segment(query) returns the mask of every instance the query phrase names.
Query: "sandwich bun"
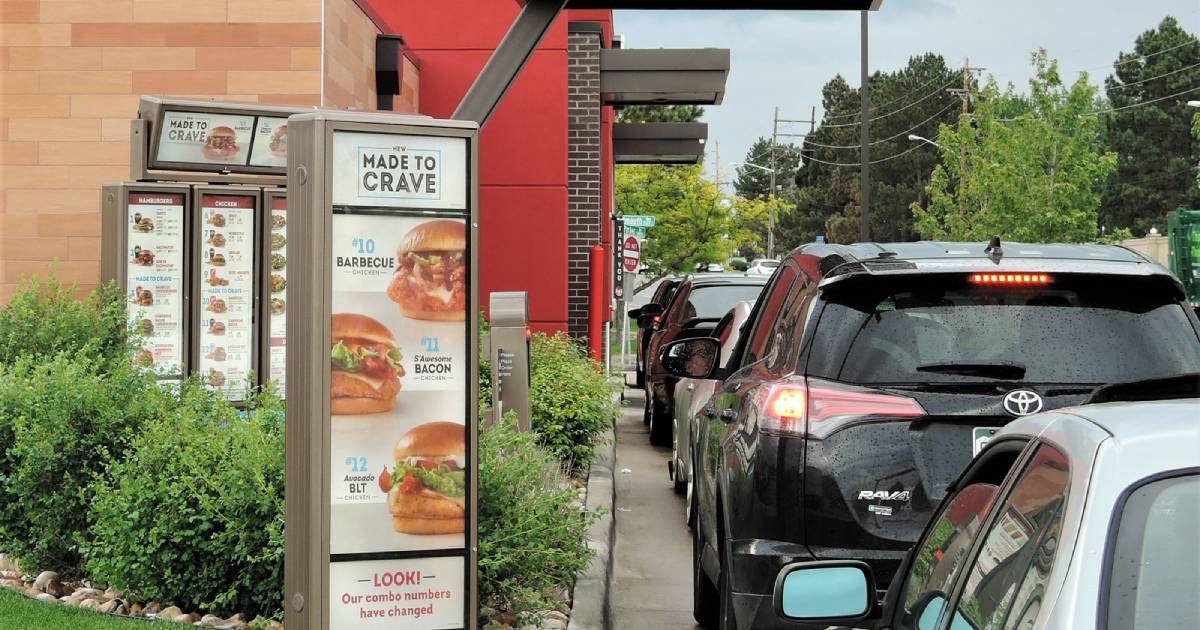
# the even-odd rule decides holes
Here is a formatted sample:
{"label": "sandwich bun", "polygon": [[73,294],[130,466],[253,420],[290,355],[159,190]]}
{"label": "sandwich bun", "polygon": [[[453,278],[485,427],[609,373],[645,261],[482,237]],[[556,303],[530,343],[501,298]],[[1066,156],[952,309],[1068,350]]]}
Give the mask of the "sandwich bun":
{"label": "sandwich bun", "polygon": [[355,313],[336,313],[331,316],[331,329],[333,340],[346,339],[359,339],[376,343],[395,345],[395,340],[391,331],[382,323],[371,317]]}
{"label": "sandwich bun", "polygon": [[460,221],[441,219],[425,222],[411,229],[403,239],[398,249],[398,255],[410,252],[457,251],[465,250],[466,246],[465,224]]}
{"label": "sandwich bun", "polygon": [[426,423],[416,426],[401,437],[394,448],[394,456],[397,460],[412,457],[445,457],[465,455],[465,425],[452,422],[439,421]]}

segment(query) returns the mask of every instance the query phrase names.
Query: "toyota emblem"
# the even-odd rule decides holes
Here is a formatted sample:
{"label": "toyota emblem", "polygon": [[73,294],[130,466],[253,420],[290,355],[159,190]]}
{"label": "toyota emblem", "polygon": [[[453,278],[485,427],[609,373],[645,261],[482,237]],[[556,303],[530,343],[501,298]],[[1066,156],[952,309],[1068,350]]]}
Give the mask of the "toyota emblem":
{"label": "toyota emblem", "polygon": [[1031,390],[1022,389],[1009,392],[1003,399],[1003,406],[1006,411],[1014,416],[1026,416],[1039,412],[1043,407],[1043,399],[1039,394]]}

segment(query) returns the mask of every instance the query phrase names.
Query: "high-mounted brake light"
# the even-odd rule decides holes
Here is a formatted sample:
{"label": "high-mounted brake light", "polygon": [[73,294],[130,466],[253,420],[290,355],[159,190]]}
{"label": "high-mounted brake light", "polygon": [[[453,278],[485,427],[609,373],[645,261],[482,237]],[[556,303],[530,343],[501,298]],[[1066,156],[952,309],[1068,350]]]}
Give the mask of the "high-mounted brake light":
{"label": "high-mounted brake light", "polygon": [[1051,283],[1054,280],[1052,276],[1045,274],[1017,273],[978,273],[969,275],[971,283],[986,285],[1043,285]]}
{"label": "high-mounted brake light", "polygon": [[913,399],[878,392],[874,390],[813,379],[808,380],[799,379],[775,384],[766,389],[763,400],[761,422],[764,429],[770,432],[812,437],[818,439],[824,438],[848,423],[864,417],[919,417],[925,415],[924,409]]}

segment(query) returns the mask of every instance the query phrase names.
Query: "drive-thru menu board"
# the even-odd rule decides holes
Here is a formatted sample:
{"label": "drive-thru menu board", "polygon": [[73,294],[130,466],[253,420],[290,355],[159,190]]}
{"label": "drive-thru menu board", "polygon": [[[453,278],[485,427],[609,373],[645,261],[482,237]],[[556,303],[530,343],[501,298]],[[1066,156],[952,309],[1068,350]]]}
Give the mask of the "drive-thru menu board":
{"label": "drive-thru menu board", "polygon": [[254,134],[253,149],[249,164],[253,166],[284,167],[287,162],[287,118],[259,117]]}
{"label": "drive-thru menu board", "polygon": [[200,285],[198,311],[199,354],[196,369],[210,386],[221,391],[228,400],[241,400],[247,387],[247,380],[253,367],[254,281],[256,195],[213,194],[201,193],[200,198],[200,226],[195,237],[199,255]]}
{"label": "drive-thru menu board", "polygon": [[164,114],[157,155],[159,162],[246,165],[248,160],[251,136],[254,128],[255,117],[251,115],[235,115],[201,112],[168,111]]}
{"label": "drive-thru menu board", "polygon": [[330,495],[330,628],[460,628],[464,626],[468,479],[468,375],[470,371],[468,340],[467,144],[465,139],[406,135],[334,132],[332,150],[332,260]]}
{"label": "drive-thru menu board", "polygon": [[275,382],[281,395],[285,394],[286,384],[286,306],[287,249],[286,245],[287,199],[285,195],[269,196],[269,215],[267,221],[268,243],[267,252],[264,257],[264,264],[270,269],[267,281],[267,292],[270,296],[267,304],[268,322],[267,378]]}
{"label": "drive-thru menu board", "polygon": [[131,306],[127,309],[131,323],[143,336],[142,348],[135,354],[135,361],[140,365],[151,367],[164,377],[177,379],[183,376],[184,344],[184,267],[185,195],[172,193],[129,192],[127,199],[127,240],[128,246],[125,283]]}

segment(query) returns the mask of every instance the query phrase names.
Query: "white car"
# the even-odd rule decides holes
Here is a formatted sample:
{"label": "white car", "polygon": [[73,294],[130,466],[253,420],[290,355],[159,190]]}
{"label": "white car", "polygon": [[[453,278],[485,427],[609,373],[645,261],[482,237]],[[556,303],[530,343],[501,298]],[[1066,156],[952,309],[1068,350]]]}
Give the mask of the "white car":
{"label": "white car", "polygon": [[753,274],[768,275],[772,274],[780,264],[780,260],[761,258],[752,261],[747,269],[747,273]]}
{"label": "white car", "polygon": [[[958,480],[892,583],[877,628],[894,630],[983,630],[1015,628],[1022,630],[1192,630],[1200,623],[1200,398],[1167,401],[1111,403],[1060,409],[1015,420],[996,434]],[[826,560],[785,565],[775,584],[776,611],[784,620],[822,625],[857,625],[878,610],[870,567],[858,561]],[[887,513],[898,507],[888,498],[864,492]]]}
{"label": "white car", "polygon": [[[722,381],[715,379],[682,378],[675,386],[673,411],[673,447],[669,470],[676,494],[687,494],[688,508],[686,517],[690,523],[692,508],[692,451],[694,418],[701,413]],[[713,334],[720,341],[721,347],[719,361],[722,366],[726,363],[737,344],[743,324],[754,306],[752,301],[740,301],[723,317],[714,329]]]}

